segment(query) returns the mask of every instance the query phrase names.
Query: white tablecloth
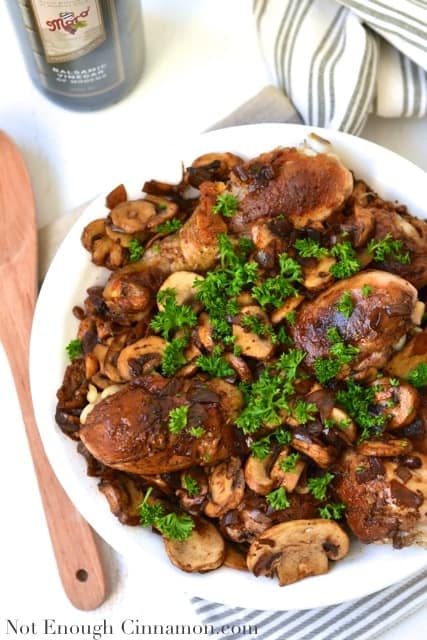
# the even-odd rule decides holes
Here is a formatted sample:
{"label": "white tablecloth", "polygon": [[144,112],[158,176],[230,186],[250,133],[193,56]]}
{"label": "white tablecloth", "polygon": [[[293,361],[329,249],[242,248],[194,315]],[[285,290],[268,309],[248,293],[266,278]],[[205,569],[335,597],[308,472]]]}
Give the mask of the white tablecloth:
{"label": "white tablecloth", "polygon": [[[37,206],[39,226],[74,209],[78,205],[120,181],[120,176],[138,175],[138,156],[151,146],[178,144],[181,137],[201,131],[223,117],[271,81],[258,52],[248,0],[144,0],[143,7],[147,46],[147,57],[144,75],[136,91],[121,103],[104,111],[84,115],[64,110],[46,101],[32,86],[26,75],[4,2],[0,3],[0,58],[2,62],[2,88],[0,96],[0,127],[13,137],[23,151],[33,183]],[[18,409],[4,355],[0,351],[0,364],[3,438],[0,478],[2,512],[0,534],[0,638],[14,637],[6,634],[7,618],[23,629],[15,637],[29,637],[42,637],[44,619],[54,619],[57,624],[111,624],[118,638],[122,621],[129,618],[143,624],[198,625],[186,595],[177,591],[166,599],[155,576],[144,576],[142,566],[132,566],[106,547],[104,549],[110,569],[113,591],[111,597],[98,611],[85,614],[74,609],[65,598],[58,578]],[[371,118],[362,135],[400,153],[427,169],[426,133],[427,121],[384,121]],[[402,622],[383,637],[389,640],[400,640],[403,634],[415,640],[425,639],[427,612],[422,611]],[[168,633],[164,638],[192,636]],[[69,639],[71,635],[56,634],[57,638]]]}

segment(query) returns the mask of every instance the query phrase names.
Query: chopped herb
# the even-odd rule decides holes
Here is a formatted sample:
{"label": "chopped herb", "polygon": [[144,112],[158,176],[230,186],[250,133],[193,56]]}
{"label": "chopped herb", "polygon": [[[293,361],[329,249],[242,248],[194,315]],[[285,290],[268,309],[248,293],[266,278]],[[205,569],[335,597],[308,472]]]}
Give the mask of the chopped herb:
{"label": "chopped herb", "polygon": [[400,386],[400,380],[397,378],[390,378],[390,380],[389,381],[391,386],[396,387]]}
{"label": "chopped herb", "polygon": [[202,355],[197,358],[196,363],[200,369],[213,377],[226,377],[235,375],[235,371],[228,363],[223,356],[221,349],[217,344],[210,355]]}
{"label": "chopped herb", "polygon": [[295,452],[295,453],[290,454],[285,458],[280,461],[279,466],[281,470],[282,471],[288,473],[286,472],[291,472],[295,470],[296,468],[297,463],[300,459],[300,454]]}
{"label": "chopped herb", "polygon": [[163,310],[159,311],[149,324],[156,332],[160,333],[164,339],[168,340],[171,332],[184,327],[193,327],[197,322],[197,316],[193,309],[187,305],[178,305],[176,302],[176,295],[174,289],[166,289],[159,292],[157,298],[159,303],[163,305]]}
{"label": "chopped herb", "polygon": [[383,262],[388,259],[392,259],[402,264],[409,264],[411,260],[409,252],[402,252],[403,243],[402,240],[394,239],[389,232],[387,235],[381,240],[377,240],[373,239],[369,241],[367,248],[368,252],[373,256],[374,261],[379,262]]}
{"label": "chopped herb", "polygon": [[361,265],[357,259],[355,250],[354,249],[349,241],[346,241],[341,243],[337,243],[331,250],[331,254],[338,260],[337,263],[332,265],[329,270],[330,272],[335,278],[340,279],[348,278],[356,273],[361,269]]}
{"label": "chopped herb", "polygon": [[235,196],[230,193],[225,192],[217,196],[215,205],[212,208],[213,213],[222,215],[225,217],[232,217],[236,212],[238,208],[238,200]]}
{"label": "chopped herb", "polygon": [[327,248],[321,246],[318,242],[311,238],[302,238],[296,240],[293,245],[297,251],[299,255],[303,258],[320,258],[329,254],[329,252]]}
{"label": "chopped herb", "polygon": [[270,370],[266,368],[262,372],[257,380],[251,384],[247,394],[246,405],[242,412],[238,417],[236,421],[237,426],[246,434],[255,433],[261,427],[265,425],[274,426],[279,425],[281,421],[280,412],[288,406],[283,390],[282,379],[280,376],[270,376]]}
{"label": "chopped herb", "polygon": [[342,295],[338,303],[337,307],[339,312],[343,314],[348,319],[352,314],[354,310],[355,305],[352,297],[350,291],[345,291]]}
{"label": "chopped herb", "polygon": [[72,339],[67,345],[65,349],[71,362],[72,361],[83,354],[83,344],[81,340],[79,339]]}
{"label": "chopped herb", "polygon": [[200,426],[195,426],[191,427],[188,429],[188,433],[193,437],[199,439],[197,438],[201,438],[204,435],[205,431],[203,427],[199,425]]}
{"label": "chopped herb", "polygon": [[286,314],[285,319],[288,324],[292,326],[295,324],[296,318],[296,310],[292,310]]}
{"label": "chopped herb", "polygon": [[317,500],[324,500],[326,497],[328,487],[330,483],[334,478],[334,474],[328,472],[321,476],[314,478],[310,478],[307,483],[309,490],[312,494]]}
{"label": "chopped herb", "polygon": [[343,503],[327,503],[327,504],[319,508],[318,511],[321,518],[337,520],[341,519],[346,508],[346,505]]}
{"label": "chopped herb", "polygon": [[243,315],[241,319],[241,323],[243,327],[247,328],[250,332],[255,334],[261,336],[267,335],[272,329],[266,325],[258,316],[254,315]]}
{"label": "chopped herb", "polygon": [[292,349],[287,352],[288,353],[283,353],[278,360],[276,366],[286,377],[287,381],[292,382],[297,378],[298,372],[298,367],[301,365],[307,354],[304,350]]}
{"label": "chopped herb", "polygon": [[250,446],[252,454],[257,459],[261,460],[265,459],[268,455],[270,451],[271,441],[271,435],[268,435],[258,440],[253,442],[252,442]]}
{"label": "chopped herb", "polygon": [[362,290],[362,297],[365,298],[369,296],[372,292],[373,290],[371,286],[366,284],[365,283],[362,287],[361,292]]}
{"label": "chopped herb", "polygon": [[173,218],[169,220],[168,220],[164,223],[160,225],[159,225],[155,228],[156,233],[165,233],[167,234],[175,232],[179,230],[182,226],[182,222],[177,218]]}
{"label": "chopped herb", "polygon": [[365,470],[365,466],[363,465],[359,465],[355,468],[356,472],[363,472]]}
{"label": "chopped herb", "polygon": [[421,362],[408,374],[407,379],[409,383],[413,386],[417,388],[427,386],[427,363]]}
{"label": "chopped herb", "polygon": [[148,499],[152,491],[151,486],[146,493],[143,501],[138,507],[141,525],[145,527],[153,526],[161,533],[171,540],[182,541],[186,540],[190,535],[195,525],[194,521],[188,514],[182,513],[173,513],[165,514],[165,508],[162,503],[149,504]]}
{"label": "chopped herb", "polygon": [[348,345],[343,342],[336,342],[331,346],[330,351],[331,355],[335,357],[340,365],[348,364],[354,360],[355,356],[359,353],[360,349],[352,345]]}
{"label": "chopped herb", "polygon": [[187,491],[189,496],[191,497],[195,497],[199,495],[200,493],[200,488],[196,480],[190,476],[184,476],[183,480],[184,486]]}
{"label": "chopped herb", "polygon": [[135,262],[139,260],[142,256],[144,252],[144,248],[138,238],[132,238],[129,242],[128,248],[129,254],[129,258],[130,262]]}
{"label": "chopped herb", "polygon": [[152,251],[157,254],[159,254],[161,252],[161,248],[159,244],[154,244],[152,247]]}
{"label": "chopped herb", "polygon": [[286,491],[284,487],[280,487],[277,489],[272,491],[266,495],[266,499],[272,508],[276,510],[281,510],[290,507],[290,502],[287,496]]}
{"label": "chopped herb", "polygon": [[187,363],[184,353],[188,343],[188,337],[179,337],[181,338],[176,338],[167,344],[162,357],[162,374],[168,377],[171,377],[183,366]]}
{"label": "chopped herb", "polygon": [[162,503],[149,504],[148,499],[152,492],[151,486],[146,492],[143,502],[139,505],[138,509],[140,518],[140,523],[145,527],[151,526],[155,525],[156,521],[161,518],[164,514],[164,507]]}
{"label": "chopped herb", "polygon": [[168,427],[170,432],[174,434],[179,434],[187,425],[189,405],[182,405],[173,409],[169,412],[169,416]]}
{"label": "chopped herb", "polygon": [[338,391],[336,395],[337,401],[351,417],[361,429],[359,437],[359,441],[366,440],[373,436],[378,436],[384,431],[387,418],[385,415],[379,415],[374,412],[373,407],[375,400],[375,396],[378,390],[373,387],[364,387],[350,379],[346,381],[346,389]]}
{"label": "chopped herb", "polygon": [[273,433],[273,436],[280,445],[288,445],[291,443],[293,436],[292,437],[292,432],[282,427],[278,429]]}
{"label": "chopped herb", "polygon": [[337,376],[341,368],[340,364],[337,360],[333,360],[326,358],[316,358],[314,362],[314,367],[315,375],[320,384],[325,384],[329,381]]}
{"label": "chopped herb", "polygon": [[299,399],[296,403],[292,410],[292,414],[296,421],[300,424],[306,424],[307,422],[315,420],[314,416],[311,414],[319,412],[316,405]]}
{"label": "chopped herb", "polygon": [[278,275],[268,278],[262,283],[256,286],[252,290],[252,297],[263,307],[271,305],[278,309],[286,298],[298,295],[298,290],[294,284],[302,282],[302,269],[298,262],[289,257],[285,252],[278,256],[280,273]]}

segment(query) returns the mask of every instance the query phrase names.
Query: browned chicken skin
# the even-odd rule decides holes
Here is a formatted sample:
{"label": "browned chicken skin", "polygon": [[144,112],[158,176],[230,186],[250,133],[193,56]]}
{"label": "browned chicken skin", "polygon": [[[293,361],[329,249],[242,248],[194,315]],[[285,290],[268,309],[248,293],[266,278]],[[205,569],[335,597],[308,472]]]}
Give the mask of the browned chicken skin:
{"label": "browned chicken skin", "polygon": [[[317,358],[326,358],[330,356],[331,342],[328,336],[328,329],[337,328],[344,343],[354,345],[360,350],[351,364],[351,369],[356,372],[362,372],[372,367],[377,369],[385,365],[397,344],[414,324],[412,317],[417,301],[417,290],[410,284],[401,278],[385,272],[372,270],[362,272],[348,279],[337,282],[312,301],[302,305],[292,330],[293,337],[296,345],[307,353],[305,364],[311,368]],[[339,311],[339,302],[345,292],[349,292],[352,298],[354,309],[349,319]],[[350,369],[346,368],[341,372],[342,377],[348,375]],[[369,286],[369,295],[364,295],[363,286]]]}
{"label": "browned chicken skin", "polygon": [[230,182],[230,189],[239,198],[239,210],[230,221],[230,229],[234,232],[241,232],[248,229],[255,222],[261,218],[272,218],[282,215],[289,219],[296,228],[301,228],[316,222],[321,222],[329,217],[331,213],[340,208],[351,194],[353,183],[352,175],[336,157],[326,154],[308,155],[294,148],[279,149],[263,154],[239,167],[239,172],[233,175]]}
{"label": "browned chicken skin", "polygon": [[393,542],[394,546],[401,547],[416,542],[426,545],[427,509],[426,493],[427,489],[427,456],[414,452],[397,463],[391,459],[359,455],[354,452],[348,452],[339,463],[334,481],[334,490],[337,496],[346,506],[346,521],[357,537],[363,542]]}
{"label": "browned chicken skin", "polygon": [[[155,474],[175,471],[197,465],[213,464],[230,456],[236,448],[236,436],[232,424],[242,404],[242,399],[239,390],[221,380],[212,380],[207,383],[201,380],[178,380],[158,386],[153,384],[150,376],[138,380],[138,384],[130,384],[97,404],[89,415],[80,432],[81,440],[96,459],[111,467],[138,474]],[[178,433],[173,433],[168,429],[169,411],[184,405],[188,407],[187,427]],[[201,438],[191,435],[189,428],[201,426],[205,429]]]}

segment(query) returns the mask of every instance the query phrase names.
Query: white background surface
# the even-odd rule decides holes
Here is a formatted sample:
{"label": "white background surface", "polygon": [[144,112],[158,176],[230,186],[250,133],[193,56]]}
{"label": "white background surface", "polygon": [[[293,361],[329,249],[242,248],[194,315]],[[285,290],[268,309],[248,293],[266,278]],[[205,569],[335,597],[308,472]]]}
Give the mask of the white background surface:
{"label": "white background surface", "polygon": [[[4,2],[0,2],[0,52],[2,84],[0,96],[0,127],[13,137],[22,150],[33,182],[39,226],[69,212],[77,206],[119,182],[121,175],[137,174],[138,158],[153,145],[164,147],[166,155],[170,145],[176,146],[182,136],[198,133],[227,114],[271,81],[258,51],[251,18],[249,0],[143,0],[147,53],[145,71],[139,86],[126,100],[106,110],[89,114],[73,113],[51,104],[35,91],[27,77]],[[84,614],[73,609],[64,596],[58,579],[20,418],[3,353],[0,357],[3,451],[0,478],[2,514],[0,536],[0,638],[5,637],[4,618],[18,618],[22,625],[52,617],[67,624],[98,623],[104,619],[118,627],[121,620],[130,617],[146,624],[197,624],[187,597],[182,593],[164,594],[164,585],[156,583],[156,575],[146,576],[142,566],[129,566],[115,553],[103,546],[111,575],[112,595],[99,611]],[[399,153],[427,169],[426,133],[427,121],[380,120],[371,118],[362,135]],[[425,638],[427,612],[422,610],[383,635],[388,640],[395,640],[403,634],[416,640]]]}

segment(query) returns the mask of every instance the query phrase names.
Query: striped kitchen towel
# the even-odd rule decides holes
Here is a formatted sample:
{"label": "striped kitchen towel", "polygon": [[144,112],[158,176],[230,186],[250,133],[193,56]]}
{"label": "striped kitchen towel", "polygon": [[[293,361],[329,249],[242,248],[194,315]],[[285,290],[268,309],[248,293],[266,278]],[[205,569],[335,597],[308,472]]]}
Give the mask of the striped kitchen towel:
{"label": "striped kitchen towel", "polygon": [[370,112],[383,117],[422,116],[427,114],[427,1],[421,0],[253,0],[253,12],[263,54],[274,77],[275,84],[285,92],[305,123],[315,126],[328,127],[358,134],[362,129]]}
{"label": "striped kitchen towel", "polygon": [[[241,630],[232,636],[234,640],[247,640],[251,637],[261,640],[371,640],[383,634],[400,620],[406,617],[427,603],[427,569],[399,583],[373,594],[338,605],[309,610],[295,611],[263,611],[229,607],[221,604],[209,602],[196,597],[192,598],[192,604],[204,623],[223,628]],[[220,640],[230,638],[230,634],[216,637]]]}

